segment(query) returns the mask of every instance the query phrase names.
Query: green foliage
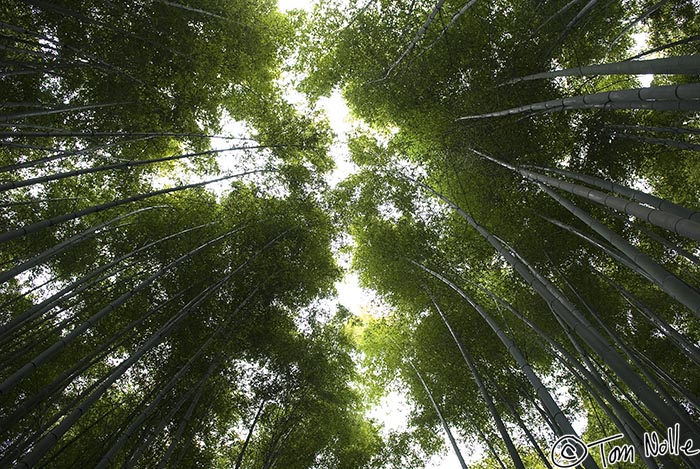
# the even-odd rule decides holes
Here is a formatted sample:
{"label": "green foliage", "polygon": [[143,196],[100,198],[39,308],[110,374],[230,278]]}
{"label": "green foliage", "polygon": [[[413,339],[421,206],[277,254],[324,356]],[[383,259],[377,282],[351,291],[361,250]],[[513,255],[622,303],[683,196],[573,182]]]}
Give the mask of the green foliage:
{"label": "green foliage", "polygon": [[[694,1],[669,2],[627,30],[655,1],[411,1],[321,2],[311,11],[280,12],[272,0],[140,1],[125,2],[18,0],[0,5],[0,271],[22,270],[0,286],[0,465],[164,467],[417,468],[442,451],[445,429],[454,433],[470,467],[498,468],[508,452],[482,396],[489,393],[526,467],[549,467],[542,459],[558,433],[549,420],[585,418],[584,439],[593,440],[632,427],[641,433],[678,417],[691,437],[699,428],[698,317],[662,291],[676,275],[690,292],[699,285],[698,243],[568,193],[575,204],[625,238],[669,272],[655,286],[635,255],[629,259],[517,170],[525,168],[579,184],[550,170],[555,167],[639,188],[694,210],[700,206],[697,112],[603,109],[517,114],[489,119],[459,119],[556,99],[639,87],[638,77],[622,74],[511,82],[529,73],[629,59],[638,31],[649,31],[649,47],[676,57],[697,54],[698,19]],[[349,136],[348,149],[359,170],[331,189],[323,177],[334,167],[330,122],[287,101],[288,73],[311,103],[339,88],[362,127]],[[387,309],[358,318],[330,299],[342,273],[331,247],[352,238],[352,269]],[[411,406],[406,428],[388,431],[366,413],[391,392],[403,394]],[[653,85],[697,84],[698,74],[654,76]],[[549,407],[532,376],[544,380],[562,414]],[[567,297],[576,325],[557,309]],[[480,389],[464,356],[468,353],[484,385]],[[532,287],[545,279],[554,299]],[[630,384],[647,382],[649,395]],[[650,402],[674,415],[651,411]]]}

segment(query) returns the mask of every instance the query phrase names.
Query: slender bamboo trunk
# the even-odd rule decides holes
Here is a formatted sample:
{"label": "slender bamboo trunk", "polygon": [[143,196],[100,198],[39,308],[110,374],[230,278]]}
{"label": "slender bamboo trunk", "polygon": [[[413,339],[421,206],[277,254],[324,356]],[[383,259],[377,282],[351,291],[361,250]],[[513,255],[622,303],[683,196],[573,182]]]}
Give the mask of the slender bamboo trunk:
{"label": "slender bamboo trunk", "polygon": [[88,356],[82,359],[52,382],[24,401],[9,415],[0,422],[0,428],[9,429],[32,410],[40,403],[52,395],[68,386],[73,379],[103,358],[107,354],[123,343],[120,339],[129,333],[135,330],[145,321],[162,310],[170,304],[183,296],[191,287],[187,287],[158,305],[152,308],[142,316],[132,321],[107,340]]}
{"label": "slender bamboo trunk", "polygon": [[632,125],[616,124],[607,126],[608,129],[631,130],[641,132],[650,132],[671,133],[679,135],[691,135],[700,134],[700,129],[684,127],[651,126],[637,125]]}
{"label": "slender bamboo trunk", "polygon": [[208,11],[177,3],[166,0],[154,0],[160,3],[178,9],[193,12],[225,21],[229,21],[229,18],[224,17],[217,14],[212,13]]}
{"label": "slender bamboo trunk", "polygon": [[[25,456],[21,463],[26,467],[34,467],[53,446],[90,408],[131,366],[144,356],[146,352],[162,342],[163,338],[173,330],[186,317],[217,289],[222,286],[224,281],[229,279],[232,275],[228,275],[208,289],[193,302],[188,303],[174,318],[169,321],[155,333],[128,358],[123,361],[111,372],[109,377],[100,384],[98,388],[56,426],[49,435],[34,445],[30,453]],[[147,409],[153,409],[177,383],[194,362],[213,342],[226,328],[227,322],[215,331],[172,378],[159,394],[159,398],[153,401]],[[229,321],[233,319],[238,311],[243,308],[257,291],[255,288],[245,299],[230,316]],[[136,429],[130,428],[131,432],[122,434],[127,436]],[[98,464],[99,468],[107,456]],[[138,419],[139,425],[143,419]],[[125,441],[121,437],[119,441]],[[144,419],[147,416],[142,414]]]}
{"label": "slender bamboo trunk", "polygon": [[[651,239],[657,242],[673,252],[678,256],[681,256],[698,266],[700,266],[700,258],[690,252],[682,247],[642,225],[637,222],[634,226]],[[700,283],[695,277],[696,282]]]}
{"label": "slender bamboo trunk", "polygon": [[51,358],[109,313],[117,308],[139,292],[144,290],[174,267],[189,259],[195,254],[205,248],[212,245],[221,240],[236,233],[240,229],[234,229],[201,245],[161,268],[155,273],[126,293],[111,302],[105,307],[100,310],[79,326],[75,328],[63,338],[45,350],[28,363],[23,366],[0,384],[0,395],[4,395],[12,389],[18,382],[26,377]]}
{"label": "slender bamboo trunk", "polygon": [[700,58],[696,54],[691,56],[678,56],[638,61],[627,61],[586,66],[533,74],[510,80],[503,84],[513,84],[517,82],[566,76],[609,75],[667,74],[697,74],[700,70]]}
{"label": "slender bamboo trunk", "polygon": [[[568,419],[562,411],[551,395],[513,341],[503,333],[500,327],[487,312],[462,289],[449,279],[417,262],[410,260],[418,267],[447,285],[468,302],[482,317],[496,334],[508,351],[525,374],[528,380],[533,387],[536,393],[547,410],[554,418],[558,426],[566,434],[573,435],[577,434]],[[589,457],[584,463],[585,468],[597,468],[598,467],[594,460]]]}
{"label": "slender bamboo trunk", "polygon": [[408,362],[418,378],[422,385],[438,417],[458,459],[462,469],[468,469],[468,468],[465,462],[448,424],[443,415],[429,388],[422,375],[409,358]]}
{"label": "slender bamboo trunk", "polygon": [[655,313],[626,289],[594,267],[592,267],[593,271],[615,289],[626,301],[632,308],[638,311],[653,325],[688,358],[693,361],[696,365],[700,366],[700,351],[697,346],[680,333],[676,328],[671,325]]}
{"label": "slender bamboo trunk", "polygon": [[500,457],[490,438],[484,432],[479,424],[473,421],[472,418],[472,423],[476,429],[478,435],[481,440],[487,447],[490,453],[497,463],[501,469],[508,469],[508,468]]}
{"label": "slender bamboo trunk", "polygon": [[[161,392],[158,398],[149,405],[136,420],[132,422],[129,428],[121,434],[119,438],[102,458],[96,468],[104,468],[108,466],[110,461],[117,453],[147,416],[150,412],[172,387],[176,385],[180,376],[184,371],[184,367],[177,374],[173,376],[169,382]],[[183,313],[177,316],[171,325],[165,326],[172,328],[180,321],[179,317],[184,315],[197,306],[208,296],[222,286],[234,275],[249,263],[287,234],[291,230],[287,229],[274,238],[264,246],[255,254],[238,267],[225,276],[224,278],[208,289],[208,293],[195,301],[191,306],[185,306]],[[238,306],[229,316],[229,321],[233,319],[237,314],[257,292],[259,288],[256,288]],[[225,328],[220,328],[219,331],[225,331]],[[214,340],[214,334],[209,339]],[[195,359],[193,358],[187,363],[190,363]]]}
{"label": "slender bamboo trunk", "polygon": [[689,142],[663,138],[642,136],[626,133],[613,133],[612,136],[616,138],[620,138],[630,140],[646,143],[663,145],[669,147],[692,151],[700,151],[700,144],[691,143]]}
{"label": "slender bamboo trunk", "polygon": [[147,430],[143,431],[140,439],[141,443],[126,456],[122,465],[122,469],[128,469],[136,467],[143,454],[150,446],[154,438],[161,433],[172,420],[175,415],[195,392],[197,388],[191,388],[184,392],[180,392],[182,394],[178,400],[164,416],[154,425],[149,425]]}
{"label": "slender bamboo trunk", "polygon": [[[42,335],[49,336],[77,318],[69,312],[81,301],[98,302],[110,298],[110,295],[116,291],[117,285],[113,285],[98,292],[89,292],[82,297],[78,295],[106,281],[135,266],[137,262],[121,265],[114,271],[94,279],[82,285],[71,294],[51,307],[48,313],[41,316],[39,321],[33,321],[30,328],[24,331],[18,330],[11,334],[5,334],[0,341],[0,347],[10,350],[13,345],[19,344],[28,348],[34,347],[27,338],[32,337],[31,342],[38,343],[42,341],[34,339]],[[122,280],[126,283],[138,278],[147,271],[145,269],[124,279],[119,279],[121,284]],[[54,325],[50,322],[62,314],[67,315],[64,319]],[[43,330],[47,324],[50,330]],[[74,299],[74,303],[69,303],[69,299]],[[43,331],[39,333],[33,331]]]}
{"label": "slender bamboo trunk", "polygon": [[421,27],[412,41],[399,57],[388,69],[382,80],[386,80],[390,77],[394,70],[416,46],[422,38],[430,25],[443,6],[445,0],[438,0],[432,10],[428,17]]}
{"label": "slender bamboo trunk", "polygon": [[132,104],[127,102],[117,102],[113,103],[76,106],[68,106],[60,108],[49,109],[45,109],[38,111],[32,111],[0,115],[0,122],[8,123],[14,120],[21,119],[28,117],[37,117],[68,112],[73,112],[90,110]]}
{"label": "slender bamboo trunk", "polygon": [[571,171],[555,168],[547,168],[535,166],[534,168],[562,175],[626,197],[632,200],[646,204],[658,210],[668,212],[683,218],[700,222],[700,212],[694,211],[655,196],[651,194],[593,176],[581,174]]}
{"label": "slender bamboo trunk", "polygon": [[489,411],[495,423],[501,437],[507,449],[514,466],[520,469],[526,469],[513,442],[507,429],[504,424],[491,396],[486,388],[484,383],[475,365],[471,356],[467,351],[455,332],[441,308],[430,291],[425,288],[434,306],[449,332],[469,369],[482,397],[486,403]]}
{"label": "slender bamboo trunk", "polygon": [[[593,327],[588,321],[568,299],[564,296],[562,292],[547,279],[541,275],[522,257],[514,250],[508,246],[516,257],[529,269],[542,284],[546,285],[549,290],[563,301],[569,304],[568,308],[587,329],[595,331]],[[596,361],[588,356],[588,352],[578,345],[577,342],[562,322],[562,326],[572,343],[577,349],[580,355],[586,362],[592,371],[596,366],[603,371],[608,372],[599,364],[594,365],[591,361]],[[688,428],[697,430],[697,426],[690,419],[682,415],[686,412],[676,406],[672,399],[671,402],[662,401],[666,405],[674,412],[678,415],[680,419]],[[630,402],[633,405],[645,416],[646,413],[636,401],[630,397],[622,387],[618,386],[620,390]],[[596,333],[602,342],[607,345],[610,352],[618,353],[596,330]],[[607,356],[599,351],[597,352],[600,357],[604,358]],[[647,386],[646,382],[640,379],[638,383]],[[638,380],[640,378],[634,374],[630,376]],[[623,361],[623,365],[630,366],[627,362]],[[650,423],[654,424],[653,419],[648,419]],[[610,382],[617,384],[612,378]],[[556,318],[557,313],[553,310]]]}
{"label": "slender bamboo trunk", "polygon": [[0,208],[8,208],[16,206],[24,205],[28,205],[39,204],[47,202],[75,201],[84,199],[81,197],[66,197],[64,198],[58,198],[36,199],[24,201],[15,201],[3,203],[0,203]]}
{"label": "slender bamboo trunk", "polygon": [[[677,423],[672,417],[673,412],[630,367],[628,363],[602,338],[598,332],[581,322],[580,317],[582,317],[573,304],[561,294],[557,288],[545,279],[545,283],[534,277],[533,273],[529,268],[519,261],[491,234],[458,206],[444,196],[425,184],[419,183],[423,187],[437,196],[451,207],[486,239],[506,260],[521,276],[559,315],[598,355],[604,358],[614,371],[649,409],[670,428]],[[691,427],[681,426],[681,438],[691,438],[700,440],[699,432],[695,426]]]}
{"label": "slender bamboo trunk", "polygon": [[507,116],[527,112],[549,112],[584,109],[640,109],[678,111],[700,111],[700,84],[694,84],[658,86],[605,92],[551,100],[495,112],[457,118],[456,121]]}
{"label": "slender bamboo trunk", "polygon": [[129,203],[144,200],[156,196],[193,188],[200,187],[230,179],[258,173],[269,172],[269,170],[253,170],[201,182],[177,186],[170,188],[144,193],[103,204],[89,207],[75,212],[58,216],[25,226],[25,227],[0,234],[0,244],[23,236],[28,235],[63,222],[75,219],[90,214],[99,212]]}
{"label": "slender bamboo trunk", "polygon": [[535,450],[543,464],[549,469],[553,469],[553,468],[537,440],[523,420],[511,401],[503,394],[498,383],[491,381],[500,397],[502,402],[504,402],[510,411],[518,426],[523,432],[533,448]]}
{"label": "slender bamboo trunk", "polygon": [[[0,326],[0,341],[4,341],[7,336],[23,325],[28,323],[48,311],[51,306],[59,304],[59,300],[65,300],[80,292],[80,288],[92,279],[120,264],[125,260],[138,254],[160,243],[174,238],[201,228],[212,226],[218,222],[212,222],[185,229],[151,242],[128,253],[94,270],[62,288],[57,292],[41,302],[27,310],[7,323]],[[65,296],[68,292],[73,292],[70,296]]]}
{"label": "slender bamboo trunk", "polygon": [[[118,289],[118,283],[105,290],[94,292],[77,299],[76,303],[65,305],[48,315],[44,315],[38,323],[33,323],[31,328],[2,341],[2,347],[7,351],[2,357],[2,367],[16,369],[17,364],[26,352],[33,350],[40,345],[46,346],[46,340],[54,341],[56,337],[60,337],[65,329],[82,319],[78,316],[70,313],[71,309],[81,301],[96,303],[111,298],[113,293]],[[127,283],[138,278],[145,271],[141,271],[123,280]],[[85,286],[93,287],[110,276],[104,276]],[[51,320],[62,318],[54,324]]]}
{"label": "slender bamboo trunk", "polygon": [[653,283],[654,281],[652,277],[644,271],[639,268],[636,264],[621,252],[615,248],[601,242],[590,236],[578,229],[554,219],[544,216],[538,215],[543,219],[558,227],[563,229],[577,236],[586,241],[593,246],[599,249],[633,272],[643,277],[647,280]]}
{"label": "slender bamboo trunk", "polygon": [[589,13],[592,8],[596,6],[599,0],[590,0],[569,23],[565,27],[560,34],[555,43],[546,54],[547,56],[551,55],[552,50],[562,45],[564,40],[570,33],[579,22]]}
{"label": "slender bamboo trunk", "polygon": [[478,151],[474,150],[479,156],[519,174],[527,179],[548,185],[579,196],[596,203],[628,214],[685,237],[700,241],[700,223],[662,210],[657,210],[643,206],[635,202],[620,198],[583,186],[567,182],[548,176],[536,173],[532,171],[514,166]]}
{"label": "slender bamboo trunk", "polygon": [[688,417],[687,413],[679,407],[677,402],[673,398],[659,382],[651,375],[643,364],[639,361],[631,350],[618,335],[613,332],[601,318],[600,315],[579,293],[568,280],[567,278],[562,275],[560,275],[569,288],[579,300],[584,307],[604,331],[625,354],[634,365],[639,369],[650,384],[662,397],[671,408],[674,409],[676,416],[688,426],[692,426],[693,422]]}
{"label": "slender bamboo trunk", "polygon": [[[129,138],[146,137],[171,137],[194,138],[204,138],[234,140],[254,140],[250,138],[237,137],[213,134],[166,132],[113,132],[80,130],[69,130],[55,129],[51,131],[0,131],[0,138],[12,137],[15,138],[32,138],[59,137],[64,138],[68,137],[83,138],[112,137],[125,137]],[[14,124],[13,127],[18,127]]]}
{"label": "slender bamboo trunk", "polygon": [[292,431],[298,420],[296,413],[295,403],[293,404],[290,411],[289,409],[285,415],[285,409],[278,408],[271,428],[271,436],[268,443],[266,441],[265,450],[262,460],[262,469],[271,469],[275,462],[281,449],[279,445],[285,435]]}
{"label": "slender bamboo trunk", "polygon": [[[24,444],[19,445],[15,445],[12,452],[5,454],[3,461],[8,460],[12,457],[21,455],[26,449],[30,447],[43,436],[49,435],[50,427],[66,415],[87,396],[97,388],[105,378],[95,380],[86,388],[64,405],[51,417],[47,419],[43,419],[41,428],[33,432],[31,436],[25,440]],[[85,358],[89,359],[94,357],[90,356]],[[189,289],[188,287],[185,291]]]}
{"label": "slender bamboo trunk", "polygon": [[93,55],[81,49],[59,42],[49,35],[44,34],[29,30],[25,28],[0,21],[0,28],[37,38],[41,43],[37,42],[37,45],[51,48],[57,51],[64,49],[74,52],[78,58],[83,58],[99,69],[98,65],[109,71],[114,71],[149,90],[149,85],[141,80],[133,76],[120,68],[108,63]]}
{"label": "slender bamboo trunk", "polygon": [[689,390],[659,366],[645,354],[638,350],[633,350],[637,357],[656,373],[656,375],[670,386],[680,395],[685,399],[688,404],[694,408],[695,412],[700,412],[700,400],[697,395],[697,394]]}
{"label": "slender bamboo trunk", "polygon": [[593,358],[591,359],[598,371],[622,396],[652,427],[658,431],[664,431],[663,424],[646,410],[630,393],[627,389],[616,380],[613,373],[606,367]]}
{"label": "slender bamboo trunk", "polygon": [[222,149],[215,149],[185,154],[156,158],[148,160],[128,160],[114,164],[81,169],[31,178],[12,181],[0,184],[0,192],[63,179],[76,176],[100,172],[130,169],[142,166],[171,161],[215,154],[230,151],[261,149],[270,148],[274,146],[262,145],[253,145],[249,146],[239,146]]}
{"label": "slender bamboo trunk", "polygon": [[700,35],[692,35],[676,41],[647,50],[629,58],[626,60],[633,60],[671,48],[681,45],[686,44],[700,40]]}
{"label": "slender bamboo trunk", "polygon": [[139,35],[125,29],[114,26],[110,24],[79,13],[68,8],[65,8],[57,4],[47,2],[40,0],[22,0],[23,2],[34,6],[45,11],[51,11],[57,14],[74,18],[84,25],[92,24],[113,32],[121,36],[127,36],[157,49],[167,51],[190,60],[193,60],[192,56],[172,48],[166,46],[163,42],[159,42]]}
{"label": "slender bamboo trunk", "polygon": [[158,469],[164,469],[176,447],[179,443],[185,430],[189,423],[192,415],[200,400],[204,390],[210,377],[218,365],[218,360],[213,360],[201,381],[200,382],[196,393],[187,409],[183,418],[180,423],[174,436],[164,455],[158,465]]}
{"label": "slender bamboo trunk", "polygon": [[[104,149],[109,148],[127,143],[132,143],[152,138],[153,137],[142,137],[128,140],[127,142],[112,142],[104,144],[72,150],[60,151],[51,150],[56,152],[53,155],[4,166],[0,167],[0,172],[11,172],[36,166],[72,156],[82,155]],[[13,138],[18,138],[20,137],[13,136]]]}
{"label": "slender bamboo trunk", "polygon": [[538,26],[531,36],[537,33],[545,26],[550,22],[563,14],[567,11],[577,3],[582,0],[571,0],[552,15],[546,20]]}
{"label": "slender bamboo trunk", "polygon": [[[115,405],[107,411],[101,415],[92,423],[69,440],[57,451],[50,456],[46,461],[46,467],[56,467],[52,465],[53,461],[59,457],[62,452],[69,448],[72,444],[81,439],[93,428],[101,424],[103,419],[104,419],[114,412],[114,411],[119,407]],[[70,467],[75,467],[78,465],[74,464]]]}
{"label": "slender bamboo trunk", "polygon": [[633,20],[625,26],[622,30],[610,43],[607,50],[609,52],[617,41],[635,25],[645,20],[655,12],[666,4],[669,0],[660,0],[660,1],[652,5],[648,8],[640,15]]}
{"label": "slender bamboo trunk", "polygon": [[140,213],[156,209],[165,208],[171,208],[170,206],[162,205],[157,205],[134,210],[111,219],[105,222],[94,225],[48,249],[28,260],[4,272],[0,273],[0,284],[6,282],[29,269],[37,266],[49,259],[65,251],[76,244],[83,241],[100,230],[119,221]]}
{"label": "slender bamboo trunk", "polygon": [[[474,282],[470,282],[486,294],[534,331],[547,345],[554,355],[587,390],[609,417],[616,427],[632,441],[639,455],[644,455],[642,437],[644,430],[641,426],[613,394],[605,382],[592,364],[587,368],[578,360],[560,343],[550,336],[511,305],[490,290]],[[648,467],[654,468],[657,464],[643,457]],[[578,347],[576,341],[569,335],[563,324],[562,326],[574,345]],[[602,400],[604,399],[610,404],[611,408]],[[674,467],[672,464],[667,467]]]}
{"label": "slender bamboo trunk", "polygon": [[650,275],[656,284],[670,296],[686,306],[696,317],[700,318],[700,294],[675,276],[609,228],[564,198],[558,195],[544,185],[538,184],[540,188],[561,205],[627,256],[644,271]]}
{"label": "slender bamboo trunk", "polygon": [[22,293],[15,296],[0,304],[0,310],[3,310],[18,301],[28,297],[30,295],[53,283],[58,283],[63,276],[62,274],[58,274],[60,275],[55,275],[40,283],[33,286]]}
{"label": "slender bamboo trunk", "polygon": [[265,399],[263,399],[249,427],[248,426],[248,431],[242,447],[236,459],[234,469],[240,469],[245,455],[246,450],[252,438],[254,430],[267,402]]}
{"label": "slender bamboo trunk", "polygon": [[564,434],[564,430],[559,427],[551,414],[536,401],[529,393],[532,390],[520,388],[522,395],[533,407],[541,417],[543,421],[547,424],[553,435],[560,436]]}
{"label": "slender bamboo trunk", "polygon": [[429,50],[442,39],[449,30],[450,30],[463,14],[467,12],[476,2],[476,0],[470,0],[463,5],[457,13],[453,16],[449,22],[442,30],[438,37],[425,48],[421,51],[421,55],[422,54]]}

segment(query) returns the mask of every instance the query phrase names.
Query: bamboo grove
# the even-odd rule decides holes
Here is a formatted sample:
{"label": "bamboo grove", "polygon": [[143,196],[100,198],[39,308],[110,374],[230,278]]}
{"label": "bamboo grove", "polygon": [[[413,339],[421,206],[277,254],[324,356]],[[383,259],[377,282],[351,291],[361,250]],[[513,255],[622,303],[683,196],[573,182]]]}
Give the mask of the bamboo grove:
{"label": "bamboo grove", "polygon": [[[621,436],[572,464],[578,467],[700,468],[700,454],[649,448],[649,434],[700,445],[700,10],[693,0],[660,1],[448,0],[322,2],[310,10],[283,12],[270,0],[132,1],[11,0],[0,7],[0,467],[224,467],[301,468],[422,467],[446,445],[460,468],[555,468],[577,457],[553,446],[567,434],[587,443],[617,434]],[[327,183],[334,135],[313,103],[339,88],[358,123],[347,143],[357,170],[333,188]],[[334,284],[343,274],[334,256],[344,249],[352,251],[352,269],[383,306],[361,318],[334,304]],[[411,409],[405,428],[386,430],[366,411],[393,390],[405,394]],[[302,109],[291,104],[282,84],[290,76],[311,105]],[[634,461],[606,460],[622,442],[633,449]],[[639,74],[654,76],[650,84],[640,83]]]}

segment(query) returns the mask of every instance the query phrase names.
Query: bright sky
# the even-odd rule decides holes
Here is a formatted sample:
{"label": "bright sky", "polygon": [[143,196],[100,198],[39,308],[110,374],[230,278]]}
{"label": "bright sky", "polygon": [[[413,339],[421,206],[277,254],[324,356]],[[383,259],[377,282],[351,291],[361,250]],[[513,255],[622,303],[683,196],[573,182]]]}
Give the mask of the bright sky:
{"label": "bright sky", "polygon": [[[357,167],[351,162],[347,142],[347,136],[353,125],[347,106],[339,91],[335,91],[328,97],[321,98],[318,103],[319,107],[325,111],[332,129],[336,135],[336,139],[331,148],[331,153],[337,166],[327,180],[332,187],[354,171]],[[372,301],[373,297],[372,293],[360,287],[356,273],[347,272],[342,281],[335,284],[338,294],[337,301],[349,309],[352,313],[359,315],[369,311],[378,304]],[[383,424],[385,431],[405,428],[410,408],[403,394],[392,392],[381,401],[380,405],[370,412],[370,416]],[[426,465],[426,469],[451,469],[459,467],[459,463],[445,436],[445,444],[447,451],[432,458]],[[279,9],[283,11],[294,9],[310,10],[312,2],[305,0],[278,0]],[[480,459],[483,453],[479,448],[475,451],[468,447],[456,436],[461,450],[468,463]],[[302,106],[306,104],[302,96],[293,92],[287,99]],[[345,264],[342,259],[340,264]]]}
{"label": "bright sky", "polygon": [[300,9],[309,10],[313,4],[313,2],[306,0],[278,0],[278,6],[281,11],[285,11],[293,9]]}
{"label": "bright sky", "polygon": [[[347,142],[347,138],[354,125],[346,104],[339,91],[335,91],[328,97],[321,98],[317,105],[327,115],[331,127],[336,136],[330,152],[336,163],[336,168],[327,178],[329,185],[334,186],[354,171],[357,167],[351,162]],[[371,313],[373,308],[381,308],[371,292],[360,287],[356,274],[348,272],[341,281],[335,284],[338,293],[337,300],[356,315]],[[380,405],[370,412],[370,416],[384,425],[385,432],[405,428],[410,408],[403,394],[393,391],[381,401]],[[459,462],[445,436],[445,452],[432,458],[426,465],[426,469],[451,469],[459,467]],[[453,430],[462,454],[469,465],[483,457],[484,449],[480,447],[471,447],[460,438],[459,432]],[[277,0],[280,10],[302,9],[310,10],[312,2],[305,0]],[[301,109],[308,108],[308,103],[303,95],[287,87],[287,100]],[[244,136],[249,133],[242,123],[231,121],[225,127],[227,134]],[[231,169],[240,168],[235,156],[223,156],[218,159],[221,169]],[[638,47],[641,51],[647,36],[642,33],[635,37]],[[215,147],[233,146],[232,141],[213,142]],[[639,76],[644,86],[648,86],[652,76]],[[585,421],[578,420],[575,425],[578,431],[585,429]],[[228,181],[213,189],[223,192],[229,185]],[[342,258],[338,260],[343,267],[350,267],[348,258]],[[282,75],[283,86],[291,82],[291,77]]]}

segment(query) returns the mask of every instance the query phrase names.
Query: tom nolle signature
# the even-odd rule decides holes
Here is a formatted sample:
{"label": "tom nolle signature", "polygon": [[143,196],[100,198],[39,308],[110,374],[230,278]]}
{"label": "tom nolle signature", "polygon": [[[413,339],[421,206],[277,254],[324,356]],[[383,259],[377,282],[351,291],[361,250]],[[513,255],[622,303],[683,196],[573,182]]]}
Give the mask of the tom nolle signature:
{"label": "tom nolle signature", "polygon": [[[624,438],[624,434],[620,433],[587,443],[575,435],[563,435],[556,440],[550,452],[550,459],[557,468],[564,469],[573,467],[583,462],[590,455],[589,451],[597,447],[603,464],[603,468],[622,462],[635,463],[636,453],[634,446],[628,444],[612,445],[607,450],[604,444]],[[676,424],[672,427],[667,429],[666,438],[661,437],[656,431],[645,432],[643,436],[643,449],[645,457],[670,456],[680,456],[693,457],[700,454],[700,448],[695,448],[693,440],[688,439],[681,443],[680,436],[680,425]]]}

